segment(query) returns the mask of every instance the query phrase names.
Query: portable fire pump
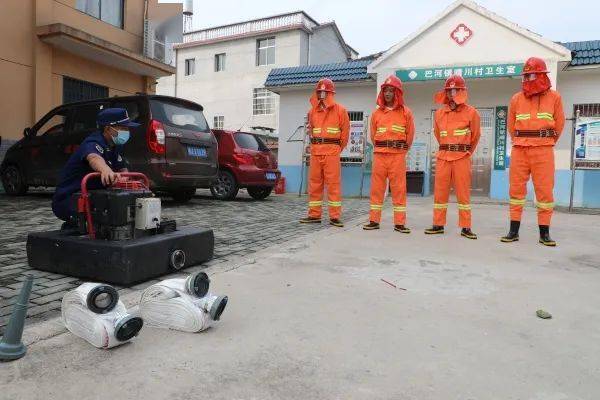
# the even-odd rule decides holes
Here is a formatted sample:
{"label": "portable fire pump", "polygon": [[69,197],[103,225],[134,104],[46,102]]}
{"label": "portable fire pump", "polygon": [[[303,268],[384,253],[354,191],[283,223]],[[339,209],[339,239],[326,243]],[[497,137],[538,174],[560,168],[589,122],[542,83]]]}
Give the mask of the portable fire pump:
{"label": "portable fire pump", "polygon": [[81,184],[81,192],[74,194],[72,200],[77,206],[76,228],[45,232],[29,233],[27,241],[27,253],[29,265],[36,269],[87,279],[122,285],[129,285],[207,261],[213,257],[214,247],[213,230],[177,226],[176,221],[162,216],[161,200],[150,191],[148,178],[140,173],[121,173],[121,179],[111,186],[103,189],[88,190],[88,182],[92,179],[99,179],[100,173],[92,173],[85,176]]}

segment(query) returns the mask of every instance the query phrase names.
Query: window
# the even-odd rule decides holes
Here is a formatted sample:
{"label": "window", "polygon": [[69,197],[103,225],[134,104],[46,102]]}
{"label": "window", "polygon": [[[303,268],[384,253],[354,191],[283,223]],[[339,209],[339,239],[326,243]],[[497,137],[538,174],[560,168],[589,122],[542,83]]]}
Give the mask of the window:
{"label": "window", "polygon": [[72,131],[74,132],[89,131],[97,129],[97,116],[100,111],[104,108],[103,104],[98,103],[96,104],[92,104],[80,106],[73,107],[72,121]]}
{"label": "window", "polygon": [[270,38],[257,40],[257,66],[268,65],[275,64],[275,37]]}
{"label": "window", "polygon": [[118,108],[125,108],[131,121],[139,123],[140,121],[140,105],[135,101],[118,101],[111,104],[111,107]]}
{"label": "window", "polygon": [[234,137],[235,142],[242,148],[251,150],[260,151],[267,151],[268,149],[262,140],[256,136],[252,134],[247,133],[237,132]]}
{"label": "window", "polygon": [[216,54],[215,57],[215,72],[224,71],[225,69],[226,54],[224,53],[220,53],[222,54]]}
{"label": "window", "polygon": [[152,118],[158,120],[164,124],[189,130],[205,132],[209,130],[208,124],[200,107],[201,106],[194,106],[175,101],[157,100],[150,100],[150,105]]}
{"label": "window", "polygon": [[221,131],[224,127],[224,116],[214,116],[214,121],[213,128],[216,129],[221,129]]}
{"label": "window", "polygon": [[364,115],[362,111],[349,111],[348,113],[350,121],[363,121],[364,117]]}
{"label": "window", "polygon": [[123,10],[124,0],[77,0],[76,5],[76,9],[96,18],[123,29]]}
{"label": "window", "polygon": [[109,94],[107,87],[88,82],[68,77],[63,77],[63,103],[69,103],[79,101],[92,100],[100,98],[107,98]]}
{"label": "window", "polygon": [[186,59],[185,62],[185,74],[186,76],[193,75],[195,72],[195,59]]}
{"label": "window", "polygon": [[47,135],[55,135],[60,133],[64,131],[65,126],[65,122],[68,114],[68,109],[63,108],[55,112],[45,118],[45,122],[36,129],[36,136]]}
{"label": "window", "polygon": [[269,115],[274,113],[274,94],[268,90],[264,88],[257,88],[253,90],[253,115]]}

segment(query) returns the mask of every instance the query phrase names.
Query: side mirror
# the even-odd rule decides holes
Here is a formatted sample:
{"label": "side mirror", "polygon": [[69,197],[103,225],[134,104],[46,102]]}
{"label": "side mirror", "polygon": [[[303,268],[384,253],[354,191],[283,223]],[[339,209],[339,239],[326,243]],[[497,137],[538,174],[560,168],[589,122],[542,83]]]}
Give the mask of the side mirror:
{"label": "side mirror", "polygon": [[25,128],[23,133],[24,137],[28,138],[32,136],[33,136],[33,132],[31,128],[30,127],[26,127],[28,128]]}

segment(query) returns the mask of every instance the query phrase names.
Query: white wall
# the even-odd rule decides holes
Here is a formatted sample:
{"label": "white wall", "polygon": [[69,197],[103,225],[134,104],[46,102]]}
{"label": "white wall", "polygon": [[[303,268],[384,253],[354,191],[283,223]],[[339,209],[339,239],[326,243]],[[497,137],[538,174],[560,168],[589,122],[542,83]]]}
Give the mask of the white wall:
{"label": "white wall", "polygon": [[[226,129],[247,129],[251,126],[264,126],[277,129],[277,113],[278,103],[276,95],[274,113],[270,115],[253,116],[252,101],[253,89],[263,87],[267,76],[271,69],[286,66],[297,66],[300,62],[300,47],[301,31],[289,31],[276,34],[275,64],[266,66],[256,66],[256,49],[257,37],[223,42],[178,50],[177,65],[177,82],[176,95],[199,103],[204,106],[207,119],[212,127],[214,115],[224,115]],[[214,55],[226,52],[226,71],[214,72]],[[196,58],[195,75],[185,76],[185,59]],[[161,86],[159,93],[169,94],[175,92]]]}
{"label": "white wall", "polygon": [[[563,71],[558,74],[558,89],[561,94],[566,118],[574,118],[573,108],[573,104],[600,103],[600,68]],[[564,132],[557,146],[560,157],[557,156],[557,169],[570,169],[570,159],[571,143],[573,131],[573,121],[566,121]]]}
{"label": "white wall", "polygon": [[311,65],[343,62],[347,60],[347,55],[343,46],[335,32],[334,28],[331,26],[326,26],[326,27],[315,29],[310,41],[310,63]]}
{"label": "white wall", "polygon": [[[499,23],[468,8],[461,6],[445,17],[412,41],[375,67],[375,72],[387,74],[400,68],[433,67],[431,66],[485,64],[523,62],[529,57],[534,56],[543,58],[551,64],[568,59],[568,50],[564,49],[565,54],[559,54],[555,49],[551,49]],[[451,32],[462,22],[473,31],[473,36],[462,46],[458,45],[450,36]]]}
{"label": "white wall", "polygon": [[300,32],[300,61],[299,65],[308,65],[309,63],[309,48],[310,40],[313,38],[310,38],[311,35],[305,32]]}
{"label": "white wall", "polygon": [[[309,89],[308,87],[282,91],[280,95],[279,134],[279,165],[300,165],[302,147],[301,143],[296,142],[292,143],[287,142],[296,128],[304,123],[304,119],[310,107],[309,99],[313,91],[312,85]],[[366,115],[370,115],[375,107],[376,88],[374,82],[355,84],[336,84],[336,101],[345,106],[348,111],[362,111]],[[302,139],[302,131],[296,133],[295,138]]]}

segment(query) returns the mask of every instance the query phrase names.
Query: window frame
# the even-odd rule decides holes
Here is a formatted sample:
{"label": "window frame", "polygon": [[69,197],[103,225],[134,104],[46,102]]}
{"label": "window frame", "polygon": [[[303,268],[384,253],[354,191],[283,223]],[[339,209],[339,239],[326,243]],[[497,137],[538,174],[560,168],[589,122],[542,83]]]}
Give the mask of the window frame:
{"label": "window frame", "polygon": [[[270,37],[260,38],[256,40],[256,66],[262,66],[275,65],[276,61],[276,39],[275,35]],[[260,64],[260,53],[262,49],[266,52],[265,57],[265,64]],[[269,63],[269,49],[272,49],[273,53],[273,59],[271,63]],[[261,42],[266,40],[267,44],[266,47],[261,47]],[[272,46],[268,44],[271,39],[273,42]]]}
{"label": "window frame", "polygon": [[[195,57],[193,58],[189,58],[185,59],[184,64],[184,76],[190,76],[195,75]],[[191,64],[192,68],[188,68]],[[191,73],[190,71],[191,69]]]}
{"label": "window frame", "polygon": [[108,24],[117,28],[121,29],[125,29],[124,25],[125,21],[125,0],[120,0],[120,25],[115,25],[107,21],[102,19],[102,0],[98,0],[98,16],[93,15],[86,12],[82,10],[77,7],[77,1],[74,8],[78,11],[86,15]]}
{"label": "window frame", "polygon": [[[275,102],[274,93],[265,88],[253,88],[252,105],[252,116],[271,115],[275,115]],[[258,100],[264,101],[262,108],[264,112],[257,113],[258,106]],[[265,105],[268,101],[270,104],[269,110]],[[257,94],[260,90],[263,95]]]}
{"label": "window frame", "polygon": [[49,112],[39,121],[31,128],[34,133],[33,137],[46,138],[51,137],[55,137],[54,132],[51,133],[46,136],[50,129],[55,127],[59,125],[55,125],[46,130],[46,132],[40,133],[40,129],[44,127],[45,124],[57,115],[64,112],[63,133],[67,130],[70,130],[70,127],[72,119],[72,111],[71,107],[67,106],[61,106]]}
{"label": "window frame", "polygon": [[[214,116],[213,117],[213,129],[222,130],[224,129],[224,116],[222,115],[216,115]],[[220,119],[220,127],[218,123],[218,122]]]}
{"label": "window frame", "polygon": [[[222,72],[226,70],[226,53],[219,53],[214,55],[214,72]],[[222,66],[219,62],[219,60],[222,55]]]}

